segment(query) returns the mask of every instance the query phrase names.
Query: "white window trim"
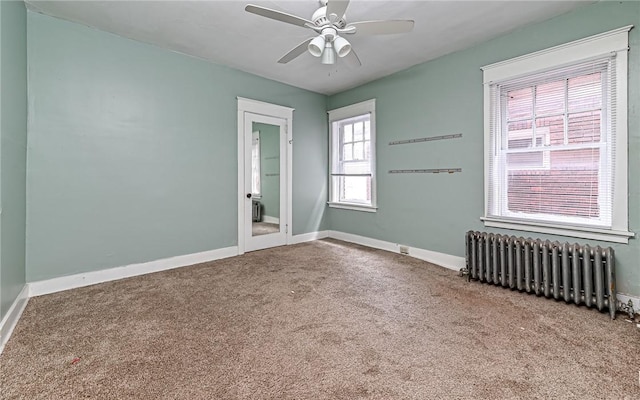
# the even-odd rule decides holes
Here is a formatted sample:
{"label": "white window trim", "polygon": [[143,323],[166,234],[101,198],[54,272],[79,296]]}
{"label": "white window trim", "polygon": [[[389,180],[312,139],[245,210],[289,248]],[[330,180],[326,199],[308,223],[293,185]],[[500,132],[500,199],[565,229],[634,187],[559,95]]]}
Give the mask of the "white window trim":
{"label": "white window trim", "polygon": [[328,206],[334,208],[339,208],[349,210],[369,212],[373,213],[377,212],[377,207],[364,205],[355,203],[337,202],[327,202]]}
{"label": "white window trim", "polygon": [[331,182],[331,172],[335,155],[332,149],[333,145],[333,134],[332,124],[334,122],[366,114],[370,114],[370,155],[372,167],[371,172],[371,205],[365,205],[357,203],[337,202],[327,201],[328,207],[350,210],[369,212],[377,212],[377,202],[376,165],[376,123],[375,110],[376,98],[328,111],[330,136],[329,139],[329,152],[330,156],[329,165],[329,199],[333,199],[333,186]]}
{"label": "white window trim", "polygon": [[[634,25],[630,25],[621,28],[522,56],[483,67],[484,105],[484,215],[481,219],[487,227],[521,230],[621,243],[628,243],[628,239],[636,235],[628,230],[628,89],[628,33]],[[616,147],[622,150],[616,153],[616,157],[613,186],[619,189],[614,192],[612,223],[611,229],[601,229],[589,227],[568,226],[545,223],[516,221],[505,218],[488,217],[490,172],[489,168],[491,143],[490,131],[491,111],[491,96],[490,87],[492,83],[513,79],[605,56],[616,52],[616,77],[617,81],[616,98],[617,107],[616,122]]]}

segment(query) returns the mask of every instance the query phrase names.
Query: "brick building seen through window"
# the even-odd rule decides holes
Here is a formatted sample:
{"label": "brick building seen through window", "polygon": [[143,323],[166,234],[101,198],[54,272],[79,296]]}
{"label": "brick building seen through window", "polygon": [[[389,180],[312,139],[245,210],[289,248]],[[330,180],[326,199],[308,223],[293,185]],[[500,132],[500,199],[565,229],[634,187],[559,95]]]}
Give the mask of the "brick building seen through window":
{"label": "brick building seen through window", "polygon": [[595,72],[508,91],[504,97],[506,140],[503,144],[506,154],[508,211],[535,214],[547,214],[594,218],[599,217],[599,165],[604,141],[601,132],[603,120],[603,72]]}

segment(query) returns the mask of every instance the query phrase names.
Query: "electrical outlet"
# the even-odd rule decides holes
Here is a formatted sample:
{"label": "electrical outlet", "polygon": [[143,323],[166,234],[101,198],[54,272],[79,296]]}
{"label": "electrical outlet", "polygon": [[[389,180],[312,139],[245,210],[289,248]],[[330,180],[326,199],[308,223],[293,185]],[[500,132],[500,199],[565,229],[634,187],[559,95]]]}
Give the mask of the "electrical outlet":
{"label": "electrical outlet", "polygon": [[400,245],[399,248],[399,252],[402,254],[409,254],[409,248],[408,246]]}

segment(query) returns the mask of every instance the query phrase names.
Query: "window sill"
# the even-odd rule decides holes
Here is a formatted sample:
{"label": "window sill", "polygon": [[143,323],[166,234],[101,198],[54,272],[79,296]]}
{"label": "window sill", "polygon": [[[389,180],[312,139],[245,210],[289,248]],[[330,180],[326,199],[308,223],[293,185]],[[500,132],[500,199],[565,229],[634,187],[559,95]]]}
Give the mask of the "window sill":
{"label": "window sill", "polygon": [[347,203],[342,203],[328,202],[329,207],[336,208],[358,211],[369,212],[373,213],[377,212],[377,208],[378,207],[355,204]]}
{"label": "window sill", "polygon": [[480,217],[486,227],[493,227],[497,228],[510,229],[565,236],[610,242],[628,244],[629,238],[632,238],[636,235],[632,232],[611,230],[576,226],[570,227],[561,225],[547,224],[531,222],[526,222],[485,217]]}

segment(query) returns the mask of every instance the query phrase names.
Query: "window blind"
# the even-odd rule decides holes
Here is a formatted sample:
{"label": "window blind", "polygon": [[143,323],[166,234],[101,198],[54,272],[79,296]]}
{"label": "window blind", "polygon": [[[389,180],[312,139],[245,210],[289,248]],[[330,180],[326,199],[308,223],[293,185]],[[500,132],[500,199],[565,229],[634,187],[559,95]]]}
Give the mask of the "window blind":
{"label": "window blind", "polygon": [[612,217],[615,152],[616,75],[615,56],[610,56],[502,82],[495,82],[490,85],[491,104],[489,125],[491,142],[489,160],[487,216],[526,221],[611,228]]}

